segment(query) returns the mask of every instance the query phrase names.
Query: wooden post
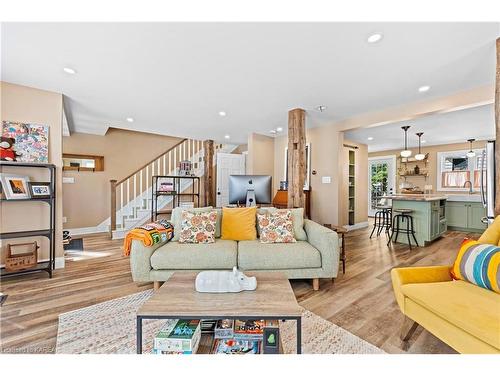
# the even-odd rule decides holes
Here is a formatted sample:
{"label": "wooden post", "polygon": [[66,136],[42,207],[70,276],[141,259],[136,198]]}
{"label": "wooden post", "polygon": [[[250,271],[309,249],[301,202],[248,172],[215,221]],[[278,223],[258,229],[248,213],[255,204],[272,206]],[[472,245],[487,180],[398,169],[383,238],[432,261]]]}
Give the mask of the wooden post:
{"label": "wooden post", "polygon": [[306,175],[306,162],[305,149],[306,145],[305,128],[305,110],[298,108],[291,110],[288,114],[288,161],[287,165],[288,191],[288,207],[291,208],[305,207],[305,198],[303,189]]}
{"label": "wooden post", "polygon": [[496,182],[495,201],[495,216],[500,215],[500,151],[500,38],[497,38],[496,43],[496,75],[495,98],[495,113],[496,133],[495,156],[496,167],[495,168],[496,177],[495,178]]}
{"label": "wooden post", "polygon": [[203,142],[204,152],[204,196],[205,206],[213,206],[214,189],[213,168],[214,146],[214,140],[206,140]]}
{"label": "wooden post", "polygon": [[110,201],[111,199],[110,208],[110,234],[112,237],[112,232],[117,229],[116,228],[116,186],[117,180],[113,179],[114,180],[110,180]]}

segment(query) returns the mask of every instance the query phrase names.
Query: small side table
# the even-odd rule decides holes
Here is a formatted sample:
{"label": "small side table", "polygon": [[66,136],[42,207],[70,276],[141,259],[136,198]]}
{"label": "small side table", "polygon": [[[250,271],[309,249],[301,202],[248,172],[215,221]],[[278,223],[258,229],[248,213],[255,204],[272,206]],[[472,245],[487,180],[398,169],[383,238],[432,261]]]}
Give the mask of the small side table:
{"label": "small side table", "polygon": [[341,226],[337,226],[329,224],[325,224],[324,226],[329,228],[336,232],[340,235],[342,240],[341,249],[340,259],[342,262],[343,275],[345,273],[346,256],[345,249],[345,234],[348,232],[347,229]]}

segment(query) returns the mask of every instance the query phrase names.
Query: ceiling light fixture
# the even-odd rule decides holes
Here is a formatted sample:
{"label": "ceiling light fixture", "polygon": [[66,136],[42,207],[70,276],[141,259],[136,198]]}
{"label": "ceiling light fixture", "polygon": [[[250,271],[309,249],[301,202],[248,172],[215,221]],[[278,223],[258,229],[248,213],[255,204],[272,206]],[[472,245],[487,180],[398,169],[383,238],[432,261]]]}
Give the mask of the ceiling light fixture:
{"label": "ceiling light fixture", "polygon": [[422,145],[423,144],[427,142],[426,140],[421,140]]}
{"label": "ceiling light fixture", "polygon": [[426,92],[430,90],[430,86],[426,85],[419,87],[418,90],[420,93]]}
{"label": "ceiling light fixture", "polygon": [[73,75],[76,74],[76,70],[69,67],[64,67],[63,70],[65,73]]}
{"label": "ceiling light fixture", "polygon": [[328,106],[320,105],[318,106],[316,106],[315,109],[320,112],[322,112],[326,111],[327,107]]}
{"label": "ceiling light fixture", "polygon": [[274,134],[276,134],[276,130],[272,129],[274,130],[270,130],[269,133]]}
{"label": "ceiling light fixture", "polygon": [[224,117],[226,116],[226,112],[224,111],[219,111],[219,116]]}
{"label": "ceiling light fixture", "polygon": [[134,118],[130,117],[128,117],[127,116],[126,121],[130,123],[134,122]]}
{"label": "ceiling light fixture", "polygon": [[369,141],[371,141],[375,138],[371,137],[368,137],[367,140]]}
{"label": "ceiling light fixture", "polygon": [[476,154],[472,148],[473,142],[476,140],[474,139],[470,139],[466,140],[470,143],[470,150],[466,153],[467,157],[471,158],[476,156]]}
{"label": "ceiling light fixture", "polygon": [[278,132],[282,132],[283,130],[283,128],[281,127],[277,127],[276,130]]}
{"label": "ceiling light fixture", "polygon": [[421,138],[424,133],[422,132],[417,133],[416,134],[419,138],[419,145],[418,154],[415,155],[415,159],[418,160],[424,160],[426,156],[426,155],[421,152]]}
{"label": "ceiling light fixture", "polygon": [[383,37],[384,36],[380,33],[373,33],[367,38],[367,42],[370,43],[376,43],[380,41]]}
{"label": "ceiling light fixture", "polygon": [[230,139],[230,135],[227,134],[223,137],[226,139]]}
{"label": "ceiling light fixture", "polygon": [[403,129],[405,133],[404,138],[404,150],[400,152],[401,157],[402,157],[406,158],[411,156],[412,152],[413,151],[409,150],[408,151],[407,132],[410,127],[411,126],[403,126],[402,129]]}

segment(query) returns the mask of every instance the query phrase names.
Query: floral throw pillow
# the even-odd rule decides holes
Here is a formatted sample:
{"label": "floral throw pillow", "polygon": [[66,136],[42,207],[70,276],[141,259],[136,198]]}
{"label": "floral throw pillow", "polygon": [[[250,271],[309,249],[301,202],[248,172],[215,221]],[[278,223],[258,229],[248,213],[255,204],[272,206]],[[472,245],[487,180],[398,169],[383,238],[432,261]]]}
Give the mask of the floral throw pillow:
{"label": "floral throw pillow", "polygon": [[273,212],[268,212],[264,214],[257,214],[258,225],[260,232],[260,243],[287,243],[296,242],[294,237],[292,217],[292,212],[289,210],[281,210]]}
{"label": "floral throw pillow", "polygon": [[191,212],[186,210],[182,212],[181,223],[181,230],[179,240],[180,243],[215,243],[215,234],[217,215],[217,211],[201,212]]}

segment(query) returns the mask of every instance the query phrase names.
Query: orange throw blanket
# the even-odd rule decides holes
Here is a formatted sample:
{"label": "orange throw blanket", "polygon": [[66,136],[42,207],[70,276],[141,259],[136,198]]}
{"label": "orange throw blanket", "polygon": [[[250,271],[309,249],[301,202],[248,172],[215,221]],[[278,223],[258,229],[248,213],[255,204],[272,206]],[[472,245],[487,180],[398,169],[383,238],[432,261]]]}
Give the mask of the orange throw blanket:
{"label": "orange throw blanket", "polygon": [[167,220],[160,220],[155,222],[149,223],[139,227],[137,227],[128,232],[124,241],[123,252],[125,256],[130,256],[132,241],[135,240],[140,240],[145,246],[149,247],[159,243],[165,243],[171,240],[174,234],[174,228]]}

